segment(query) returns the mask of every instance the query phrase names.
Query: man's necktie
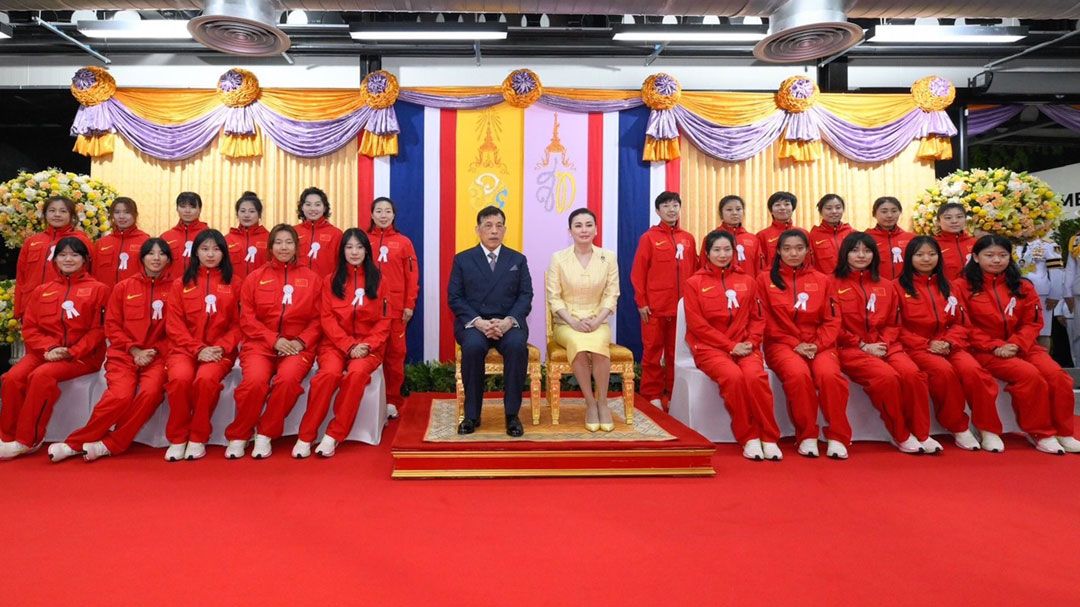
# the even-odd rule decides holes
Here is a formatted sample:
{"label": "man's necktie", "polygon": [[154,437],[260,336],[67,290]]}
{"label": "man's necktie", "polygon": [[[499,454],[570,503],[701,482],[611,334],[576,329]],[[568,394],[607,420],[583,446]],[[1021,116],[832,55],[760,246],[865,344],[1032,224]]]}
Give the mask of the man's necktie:
{"label": "man's necktie", "polygon": [[489,252],[488,256],[489,260],[489,266],[494,273],[497,258],[494,252]]}

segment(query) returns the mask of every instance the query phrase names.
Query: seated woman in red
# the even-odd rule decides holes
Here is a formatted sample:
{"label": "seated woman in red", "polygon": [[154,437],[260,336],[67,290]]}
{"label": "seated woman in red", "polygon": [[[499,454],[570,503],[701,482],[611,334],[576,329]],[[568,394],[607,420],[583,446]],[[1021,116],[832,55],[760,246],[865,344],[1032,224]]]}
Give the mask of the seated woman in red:
{"label": "seated woman in red", "polygon": [[105,334],[108,340],[107,360],[105,364],[107,388],[95,407],[87,424],[74,432],[64,441],[50,445],[48,452],[54,463],[82,452],[86,461],[92,461],[104,456],[119,454],[128,449],[139,431],[162,403],[166,376],[165,363],[169,346],[165,328],[164,312],[171,285],[163,283],[161,277],[171,260],[171,252],[166,242],[158,237],[145,240],[132,266],[141,268],[141,273],[120,281],[112,290],[105,316]]}
{"label": "seated woman in red", "polygon": [[371,244],[366,234],[357,228],[349,228],[343,235],[337,256],[338,264],[332,279],[323,282],[321,297],[321,324],[324,336],[318,349],[318,372],[312,380],[307,407],[292,454],[297,458],[306,458],[329,409],[331,397],[337,392],[333,408],[333,417],[314,452],[325,457],[333,457],[337,445],[347,437],[353,425],[366,387],[373,373],[381,364],[392,321],[389,302],[380,290],[380,273],[374,262]]}
{"label": "seated woman in red", "polygon": [[140,263],[140,253],[143,243],[149,238],[149,234],[137,228],[138,209],[134,200],[127,197],[118,197],[111,203],[109,215],[112,231],[95,242],[93,262],[93,274],[97,280],[110,287],[129,277],[140,275],[142,269]]}
{"label": "seated woman in red", "polygon": [[172,284],[166,312],[166,326],[171,348],[167,362],[168,382],[165,387],[170,411],[166,429],[166,437],[170,445],[165,454],[166,461],[195,460],[205,456],[205,445],[212,431],[211,420],[223,387],[223,380],[233,367],[240,338],[239,313],[240,286],[235,279],[224,236],[218,230],[208,229],[199,233],[193,242],[194,254],[182,277]]}
{"label": "seated woman in red", "polygon": [[960,277],[965,264],[970,260],[972,248],[976,239],[967,233],[967,217],[965,207],[959,203],[946,203],[938,208],[936,215],[940,232],[935,238],[940,248],[945,277],[951,281]]}
{"label": "seated woman in red", "polygon": [[757,293],[757,282],[735,266],[736,237],[727,231],[711,231],[705,238],[708,263],[687,280],[684,292],[684,309],[686,316],[686,340],[694,356],[695,365],[718,384],[721,396],[731,416],[732,433],[743,448],[743,456],[752,460],[782,460],[782,453],[777,443],[780,436],[774,414],[774,399],[764,367],[760,348],[765,328],[764,314]]}
{"label": "seated woman in red", "polygon": [[[735,256],[732,262],[734,267],[750,277],[755,277],[765,266],[764,257],[761,250],[757,235],[746,230],[743,226],[743,222],[745,205],[741,197],[734,195],[726,195],[719,201],[718,210],[722,222],[715,230],[728,232],[734,236],[736,242],[735,249]],[[707,267],[709,253],[703,242],[701,257],[702,266]]]}
{"label": "seated woman in red", "polygon": [[1073,437],[1073,381],[1036,341],[1043,324],[1041,300],[1032,283],[1020,276],[1020,271],[1012,257],[1012,242],[995,234],[978,238],[973,248],[973,256],[964,269],[963,277],[954,283],[954,289],[970,320],[970,344],[975,359],[995,377],[1006,382],[1020,426],[1040,451],[1055,454],[1080,452],[1080,442]]}
{"label": "seated woman in red", "polygon": [[261,201],[255,193],[249,191],[243,193],[235,204],[238,226],[230,229],[226,239],[229,255],[233,271],[233,280],[239,289],[245,279],[251,272],[265,264],[267,260],[267,241],[269,233],[260,223],[263,209]]}
{"label": "seated woman in red", "polygon": [[[75,230],[78,223],[75,203],[68,198],[56,196],[47,200],[43,211],[46,227],[44,231],[26,238],[19,252],[16,270],[16,283],[18,287],[14,295],[14,315],[16,319],[22,319],[26,307],[27,297],[37,287],[59,278],[53,261],[56,247],[61,239],[67,237],[77,237],[92,252],[93,244],[83,232]],[[92,261],[87,259],[85,271],[91,271]]]}
{"label": "seated woman in red", "polygon": [[813,227],[810,232],[812,258],[815,269],[827,275],[832,275],[837,266],[840,247],[845,237],[853,231],[850,225],[842,221],[845,208],[845,201],[838,194],[826,194],[817,202],[817,208],[822,218],[821,223]]}
{"label": "seated woman in red", "polygon": [[[967,352],[968,331],[963,319],[963,311],[946,277],[938,243],[931,236],[915,236],[905,251],[906,261],[903,272],[895,284],[900,316],[899,340],[910,357],[933,381],[929,381],[929,391],[936,408],[936,418],[944,428],[953,434],[956,445],[964,450],[979,450],[980,444],[970,430],[971,422],[982,431],[984,438],[1000,434],[1002,430],[996,407],[998,392],[996,380]],[[971,407],[971,420],[965,412],[965,400]],[[985,448],[994,451],[997,446],[988,441]]]}
{"label": "seated woman in red", "polygon": [[758,292],[766,313],[764,352],[767,364],[781,380],[786,396],[791,419],[795,428],[799,455],[817,458],[819,429],[817,424],[819,404],[828,426],[825,430],[828,457],[845,460],[848,456],[846,446],[851,441],[851,431],[846,414],[849,391],[847,378],[841,372],[836,347],[841,320],[829,295],[829,277],[807,266],[808,238],[804,230],[794,229],[783,232],[778,239],[779,247],[770,272],[757,275]]}
{"label": "seated woman in red", "polygon": [[904,259],[903,255],[908,243],[915,235],[897,226],[903,210],[899,200],[891,196],[883,196],[876,199],[873,204],[873,215],[876,221],[876,226],[866,232],[874,239],[877,245],[881,262],[881,275],[888,280],[894,280],[899,277],[903,269]]}
{"label": "seated woman in red", "polygon": [[256,431],[252,457],[259,460],[271,455],[271,440],[281,436],[285,419],[303,392],[301,384],[314,364],[321,334],[320,323],[322,278],[311,269],[300,264],[297,257],[299,239],[294,228],[285,223],[271,229],[269,240],[272,258],[268,263],[251,274],[242,286],[240,322],[243,338],[240,356],[242,379],[235,391],[236,416],[225,432],[227,441],[226,458],[233,459],[243,457],[247,441]]}
{"label": "seated woman in red", "polygon": [[331,214],[330,203],[325,192],[316,187],[309,187],[302,192],[297,207],[297,215],[302,222],[294,226],[299,238],[297,258],[300,265],[310,268],[319,276],[323,278],[329,277],[334,271],[336,261],[334,255],[338,248],[342,234],[341,230],[328,221]]}
{"label": "seated woman in red", "polygon": [[34,289],[27,297],[22,332],[27,354],[0,378],[0,459],[10,459],[38,449],[44,437],[46,428],[54,407],[61,394],[58,383],[99,371],[105,355],[104,312],[110,289],[89,275],[90,250],[82,240],[72,235],[58,241],[52,258],[57,278]]}
{"label": "seated woman in red", "polygon": [[895,292],[892,282],[880,278],[878,249],[873,239],[865,233],[855,232],[846,237],[842,243],[830,293],[840,309],[842,329],[838,338],[838,347],[841,369],[853,381],[861,385],[880,415],[894,443],[901,452],[910,454],[939,453],[943,448],[930,434],[930,407],[927,377],[904,351],[898,339],[897,308]]}

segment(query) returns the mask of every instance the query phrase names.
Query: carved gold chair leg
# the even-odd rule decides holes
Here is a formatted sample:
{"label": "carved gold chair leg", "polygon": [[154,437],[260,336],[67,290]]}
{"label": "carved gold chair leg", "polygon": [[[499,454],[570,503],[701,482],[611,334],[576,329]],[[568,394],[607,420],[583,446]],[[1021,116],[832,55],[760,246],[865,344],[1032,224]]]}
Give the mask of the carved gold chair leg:
{"label": "carved gold chair leg", "polygon": [[547,386],[548,402],[551,412],[552,425],[559,425],[559,419],[560,390],[561,376],[561,367],[553,363],[549,365],[548,371]]}
{"label": "carved gold chair leg", "polygon": [[634,401],[635,373],[632,367],[622,373],[624,409],[624,414],[628,425],[633,426],[634,422]]}
{"label": "carved gold chair leg", "polygon": [[540,363],[529,363],[530,387],[530,405],[533,425],[537,425],[540,423],[541,411],[541,389],[542,385],[541,368]]}
{"label": "carved gold chair leg", "polygon": [[455,366],[456,394],[456,400],[458,419],[459,424],[464,418],[464,399],[465,401],[464,389],[461,372],[461,365],[459,360]]}

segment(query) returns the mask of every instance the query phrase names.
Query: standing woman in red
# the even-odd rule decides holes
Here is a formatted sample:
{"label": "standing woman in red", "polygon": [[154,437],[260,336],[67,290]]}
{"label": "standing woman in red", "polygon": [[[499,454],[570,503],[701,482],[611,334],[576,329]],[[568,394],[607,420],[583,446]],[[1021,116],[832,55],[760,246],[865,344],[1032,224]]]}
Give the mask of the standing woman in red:
{"label": "standing woman in red", "polygon": [[56,278],[35,288],[26,296],[22,332],[27,354],[0,379],[0,459],[11,459],[39,448],[55,404],[61,395],[58,383],[98,371],[105,356],[104,312],[110,289],[89,275],[90,249],[82,240],[74,236],[66,236],[55,245],[53,262]]}
{"label": "standing woman in red", "polygon": [[732,433],[743,448],[743,457],[753,460],[782,460],[782,454],[777,443],[780,436],[774,414],[774,399],[764,367],[760,348],[765,328],[764,312],[757,293],[758,287],[754,280],[735,265],[737,240],[730,232],[713,230],[704,238],[708,256],[706,265],[687,281],[684,302],[687,329],[686,340],[693,354],[696,366],[720,386],[720,393],[731,416]]}
{"label": "standing woman in red", "polygon": [[[16,271],[16,289],[14,298],[14,317],[21,320],[25,311],[27,299],[19,293],[29,295],[39,285],[45,284],[59,277],[54,263],[55,249],[61,239],[69,236],[78,238],[89,250],[93,251],[93,244],[83,232],[76,230],[77,221],[76,204],[66,197],[50,197],[45,203],[43,214],[47,228],[42,232],[26,238],[20,250]],[[87,258],[85,271],[90,271],[91,262]]]}
{"label": "standing woman in red", "polygon": [[846,445],[851,441],[851,430],[846,415],[848,395],[848,381],[841,371],[836,348],[836,340],[841,327],[841,320],[829,295],[829,278],[806,264],[809,246],[806,232],[796,229],[783,232],[778,240],[779,247],[770,272],[759,274],[757,278],[759,296],[765,308],[766,320],[764,353],[766,362],[781,380],[787,399],[790,415],[795,428],[799,455],[817,458],[819,429],[817,423],[819,404],[828,426],[825,430],[828,457],[847,459]]}
{"label": "standing woman in red", "polygon": [[883,196],[875,200],[872,207],[877,226],[865,232],[873,238],[877,245],[881,261],[881,275],[888,280],[894,280],[899,277],[903,269],[904,259],[903,254],[908,244],[915,235],[904,230],[897,225],[902,213],[902,206],[897,198],[889,196]]}
{"label": "standing woman in red", "polygon": [[[970,430],[970,421],[983,432],[983,449],[997,452],[1001,447],[993,441],[1003,431],[996,409],[998,390],[996,380],[967,352],[968,332],[961,308],[945,275],[939,246],[936,240],[928,236],[915,236],[906,249],[904,271],[895,284],[900,315],[900,341],[911,360],[930,377],[929,388],[939,423],[953,435],[957,446],[966,450],[978,450],[981,445]],[[965,411],[966,402],[970,404],[972,415],[970,420]]]}
{"label": "standing woman in red", "polygon": [[778,244],[781,234],[788,230],[797,230],[808,237],[808,233],[801,228],[795,227],[792,222],[792,217],[798,203],[796,196],[789,192],[777,191],[768,198],[767,207],[772,217],[772,224],[757,233],[759,248],[763,258],[763,268],[767,269],[772,267],[774,258],[776,257]]}
{"label": "standing woman in red", "polygon": [[827,275],[832,275],[835,270],[840,259],[839,252],[843,239],[853,231],[850,225],[842,221],[845,208],[845,201],[838,194],[826,194],[817,202],[817,208],[822,218],[821,223],[810,230],[811,255],[815,269]]}
{"label": "standing woman in red", "polygon": [[881,278],[879,271],[880,261],[876,244],[870,236],[860,231],[847,236],[842,243],[831,292],[842,318],[842,327],[838,340],[838,350],[841,368],[850,379],[862,386],[880,415],[894,443],[901,452],[910,454],[939,453],[943,448],[930,434],[930,408],[928,378],[904,351],[899,341],[896,294],[892,283]]}
{"label": "standing woman in red", "polygon": [[316,187],[309,187],[302,192],[297,207],[297,214],[301,222],[294,227],[299,239],[297,258],[301,266],[310,268],[320,277],[328,277],[334,272],[336,260],[334,256],[338,248],[342,234],[341,230],[328,221],[331,215],[330,204],[325,192]]}
{"label": "standing woman in red", "polygon": [[95,407],[87,424],[74,432],[64,441],[50,445],[48,452],[54,463],[83,452],[86,462],[121,453],[129,448],[136,435],[158,408],[163,400],[166,377],[165,363],[169,346],[166,332],[165,309],[171,285],[160,279],[171,260],[171,252],[163,239],[153,238],[145,241],[132,261],[133,266],[141,268],[139,273],[121,281],[112,289],[105,315],[105,334],[108,340],[107,360],[105,364],[107,388]]}
{"label": "standing woman in red", "polygon": [[127,197],[118,197],[111,203],[109,215],[112,231],[95,242],[93,265],[93,275],[100,282],[110,287],[129,277],[140,275],[142,269],[140,265],[142,244],[149,238],[148,234],[137,227],[138,209],[135,201]]}
{"label": "standing woman in red", "polygon": [[195,253],[182,278],[172,283],[166,313],[166,328],[171,347],[167,362],[168,382],[165,387],[170,411],[165,435],[170,445],[165,454],[166,461],[193,460],[205,457],[205,446],[211,435],[211,420],[223,387],[222,382],[233,367],[241,334],[238,322],[239,312],[240,284],[235,280],[224,236],[216,230],[208,229],[196,236],[193,246]]}
{"label": "standing woman in red", "polygon": [[937,216],[940,233],[935,237],[940,249],[945,277],[951,281],[959,278],[962,273],[964,266],[970,258],[975,239],[966,232],[967,224],[967,218],[965,207],[959,203],[947,203],[938,207]]}
{"label": "standing woman in red", "polygon": [[293,226],[281,224],[271,229],[269,241],[272,256],[269,262],[249,275],[242,288],[240,325],[244,336],[240,356],[242,381],[235,391],[236,416],[224,433],[228,443],[225,456],[230,459],[242,458],[247,442],[256,431],[252,457],[262,459],[271,456],[271,440],[282,435],[284,421],[303,392],[301,384],[315,361],[321,335],[320,321],[322,278],[311,269],[297,261],[298,237]]}
{"label": "standing woman in red", "polygon": [[[740,271],[749,276],[753,277],[764,268],[764,261],[756,235],[746,230],[742,225],[745,205],[741,197],[734,195],[726,195],[719,201],[718,210],[722,222],[715,230],[720,231],[725,231],[733,235],[736,241],[735,250],[735,256],[732,262]],[[701,257],[701,265],[707,268],[709,253],[703,242]]]}
{"label": "standing woman in red", "polygon": [[311,452],[311,446],[330,406],[331,397],[337,392],[333,408],[333,417],[314,452],[325,457],[333,457],[337,445],[345,440],[352,428],[365,390],[373,373],[383,362],[383,353],[393,320],[387,314],[392,308],[384,295],[378,269],[372,255],[372,243],[359,228],[350,228],[344,233],[337,256],[337,267],[331,279],[323,282],[321,290],[321,325],[324,336],[318,349],[318,372],[312,380],[307,407],[292,454],[296,458],[307,458]]}
{"label": "standing woman in red", "polygon": [[415,250],[412,241],[395,229],[396,208],[391,198],[381,197],[373,200],[370,226],[368,232],[372,250],[376,256],[375,263],[380,272],[381,293],[388,301],[388,315],[392,324],[383,362],[389,413],[390,418],[398,417],[397,408],[403,404],[401,389],[404,378],[404,363],[406,355],[405,328],[413,316],[419,291],[419,269]]}
{"label": "standing woman in red", "polygon": [[970,340],[975,359],[995,377],[1006,382],[1019,425],[1040,451],[1055,454],[1080,452],[1080,442],[1073,437],[1073,415],[1074,401],[1072,380],[1036,341],[1044,323],[1040,297],[1031,282],[1021,277],[1020,271],[1012,257],[1012,242],[998,235],[984,235],[975,242],[972,258],[965,267],[963,277],[955,282],[957,294],[970,320]]}
{"label": "standing woman in red", "polygon": [[165,240],[170,248],[174,262],[170,264],[168,272],[165,278],[169,280],[180,278],[189,266],[192,258],[194,238],[209,226],[200,220],[203,203],[200,195],[194,192],[181,192],[176,199],[176,209],[179,220],[176,226],[162,234],[161,238]]}
{"label": "standing woman in red", "polygon": [[263,205],[255,193],[249,191],[243,193],[234,205],[238,223],[237,227],[231,228],[226,238],[230,260],[233,270],[233,278],[238,289],[248,274],[267,262],[267,242],[269,233],[261,224]]}

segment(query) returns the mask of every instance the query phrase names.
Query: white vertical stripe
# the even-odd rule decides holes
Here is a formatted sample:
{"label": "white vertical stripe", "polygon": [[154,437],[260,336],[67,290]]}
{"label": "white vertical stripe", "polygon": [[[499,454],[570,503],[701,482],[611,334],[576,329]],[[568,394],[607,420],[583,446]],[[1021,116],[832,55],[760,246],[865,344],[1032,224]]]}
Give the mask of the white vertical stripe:
{"label": "white vertical stripe", "polygon": [[416,178],[424,178],[424,242],[422,276],[424,312],[424,361],[439,360],[439,333],[441,306],[439,271],[440,229],[441,212],[440,197],[440,158],[441,116],[439,108],[424,108],[424,175]]}
{"label": "white vertical stripe", "polygon": [[390,197],[390,156],[381,156],[373,159],[373,198],[386,197]]}
{"label": "white vertical stripe", "polygon": [[646,204],[652,209],[653,202],[660,193],[667,190],[666,161],[657,161],[650,164],[650,190],[649,199]]}
{"label": "white vertical stripe", "polygon": [[[603,156],[602,227],[604,247],[618,254],[619,180],[619,112],[609,112],[603,114]],[[612,335],[612,341],[616,341],[616,322],[612,313],[610,322]],[[630,264],[632,260],[619,259],[619,264]]]}

